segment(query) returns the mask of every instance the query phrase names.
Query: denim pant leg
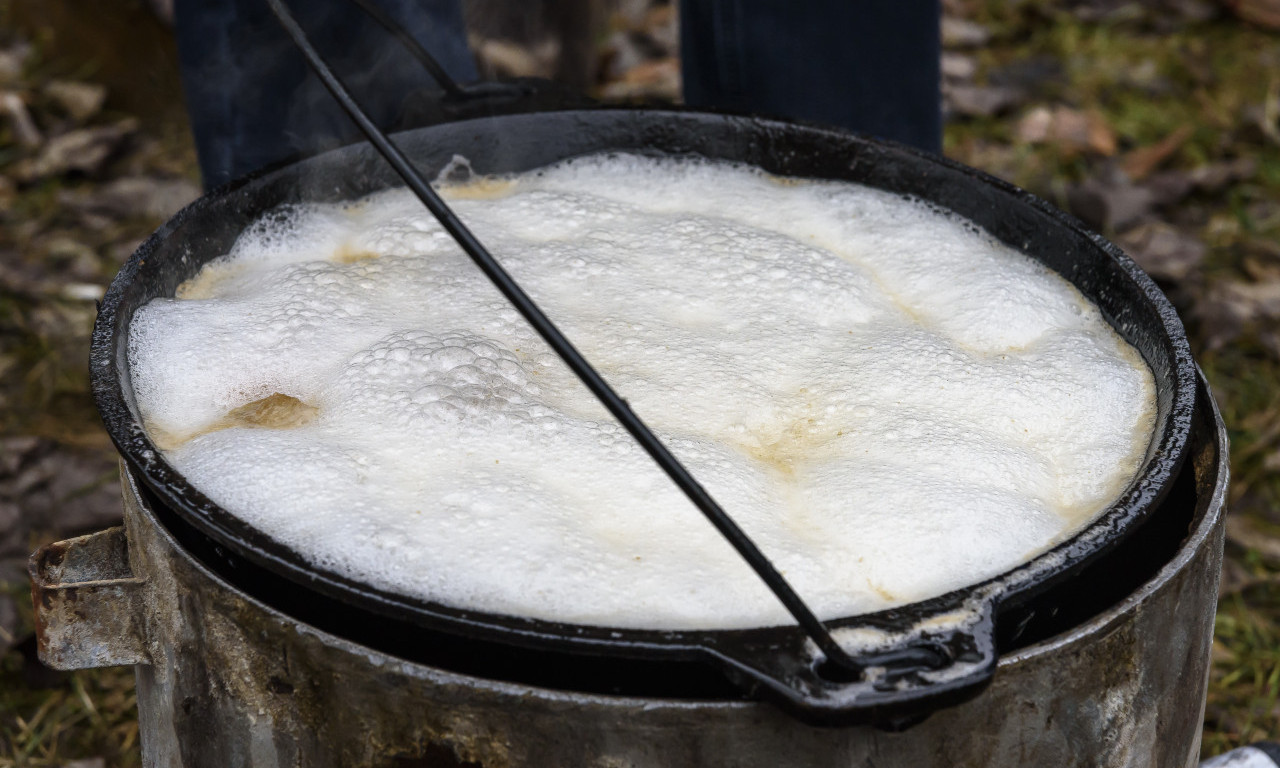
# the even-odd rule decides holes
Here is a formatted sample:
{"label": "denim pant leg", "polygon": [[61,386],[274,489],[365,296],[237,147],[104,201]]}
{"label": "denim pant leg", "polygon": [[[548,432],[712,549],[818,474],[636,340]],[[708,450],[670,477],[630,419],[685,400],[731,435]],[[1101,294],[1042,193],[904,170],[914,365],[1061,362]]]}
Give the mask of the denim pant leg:
{"label": "denim pant leg", "polygon": [[[176,0],[175,23],[185,96],[205,186],[213,187],[266,165],[351,142],[359,133],[304,62],[262,0]],[[293,0],[287,3],[303,28],[377,123],[388,128],[395,122],[403,100],[411,90],[434,86],[425,71],[390,35],[347,0]],[[474,60],[468,48],[459,0],[380,0],[381,8],[407,28],[455,79],[466,82],[477,78]]]}
{"label": "denim pant leg", "polygon": [[792,118],[835,125],[938,152],[941,145],[939,0],[681,0],[680,7],[685,102],[691,105]]}

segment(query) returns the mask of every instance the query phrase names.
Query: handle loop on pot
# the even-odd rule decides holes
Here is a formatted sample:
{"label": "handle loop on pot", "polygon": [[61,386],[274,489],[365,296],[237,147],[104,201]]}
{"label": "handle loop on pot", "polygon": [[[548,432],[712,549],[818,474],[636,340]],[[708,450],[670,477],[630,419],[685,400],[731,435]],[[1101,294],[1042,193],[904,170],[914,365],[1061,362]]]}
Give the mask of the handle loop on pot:
{"label": "handle loop on pot", "polygon": [[128,544],[123,527],[115,527],[97,533],[46,545],[31,555],[28,565],[36,618],[37,649],[41,661],[53,669],[72,670],[150,662],[141,630],[142,581],[133,575],[128,562]]}
{"label": "handle loop on pot", "polygon": [[423,98],[418,91],[407,95],[399,127],[417,127],[470,117],[553,108],[579,107],[594,103],[589,99],[549,80],[534,78],[518,78],[460,84],[450,76],[443,66],[403,27],[371,0],[349,0],[384,29],[419,62],[427,73],[443,90],[443,98],[436,98],[435,94]]}
{"label": "handle loop on pot", "polygon": [[848,647],[856,648],[860,670],[856,673],[829,663],[811,642],[797,642],[793,632],[743,644],[732,639],[707,643],[701,648],[737,678],[740,686],[760,693],[805,721],[825,725],[873,724],[883,727],[918,721],[937,708],[956,704],[977,694],[990,682],[998,661],[994,629],[994,598],[969,596],[961,602],[940,598],[927,602],[904,632],[902,626],[907,617],[889,611],[882,615],[886,631],[878,637],[867,626],[875,624],[875,617],[860,617],[858,625],[847,628],[833,626],[832,633]]}

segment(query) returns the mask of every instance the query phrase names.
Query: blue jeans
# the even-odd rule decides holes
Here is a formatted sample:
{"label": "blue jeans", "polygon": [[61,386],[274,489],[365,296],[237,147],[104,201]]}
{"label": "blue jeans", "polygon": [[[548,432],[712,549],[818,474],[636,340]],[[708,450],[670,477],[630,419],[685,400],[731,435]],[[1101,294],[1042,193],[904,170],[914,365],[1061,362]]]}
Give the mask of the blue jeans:
{"label": "blue jeans", "polygon": [[[835,125],[936,151],[940,148],[939,0],[684,0],[680,3],[685,99],[689,105],[793,118]],[[185,93],[205,185],[212,187],[268,164],[354,141],[359,135],[281,31],[262,0],[176,0],[175,19]],[[393,127],[407,93],[434,86],[423,70],[387,33],[346,0],[292,0],[288,6],[378,124]],[[476,78],[458,0],[380,0],[384,10],[403,24],[457,81],[466,82]]]}
{"label": "blue jeans", "polygon": [[684,99],[691,105],[831,124],[939,153],[941,146],[940,44],[940,10],[938,0],[686,0],[680,4]]}
{"label": "blue jeans", "polygon": [[[310,70],[262,0],[176,0],[175,23],[185,96],[205,187],[213,187],[269,164],[349,143],[360,133]],[[345,0],[285,0],[295,17],[371,117],[384,128],[394,125],[407,93],[435,86],[416,60],[360,9]],[[379,0],[383,10],[407,28],[456,80],[467,83],[478,76],[468,45],[459,0]]]}

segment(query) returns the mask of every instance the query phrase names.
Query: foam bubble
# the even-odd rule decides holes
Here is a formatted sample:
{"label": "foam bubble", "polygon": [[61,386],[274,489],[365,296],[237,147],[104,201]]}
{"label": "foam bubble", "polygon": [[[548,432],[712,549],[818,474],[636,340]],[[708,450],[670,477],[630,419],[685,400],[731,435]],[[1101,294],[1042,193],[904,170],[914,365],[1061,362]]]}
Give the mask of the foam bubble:
{"label": "foam bubble", "polygon": [[[526,175],[444,190],[463,219],[771,558],[821,617],[831,618],[923,599],[996,575],[1071,535],[1119,495],[1134,476],[1152,434],[1155,385],[1142,361],[1067,282],[963,222],[916,202],[856,185],[779,180],[745,167],[614,155],[576,160]],[[172,299],[153,300],[134,316],[130,341],[131,373],[144,420],[173,464],[217,503],[320,565],[383,589],[467,608],[578,623],[657,628],[728,628],[788,622],[787,614],[731,549],[497,293],[411,195],[400,189],[348,204],[282,208],[246,230],[228,256],[211,263]]]}

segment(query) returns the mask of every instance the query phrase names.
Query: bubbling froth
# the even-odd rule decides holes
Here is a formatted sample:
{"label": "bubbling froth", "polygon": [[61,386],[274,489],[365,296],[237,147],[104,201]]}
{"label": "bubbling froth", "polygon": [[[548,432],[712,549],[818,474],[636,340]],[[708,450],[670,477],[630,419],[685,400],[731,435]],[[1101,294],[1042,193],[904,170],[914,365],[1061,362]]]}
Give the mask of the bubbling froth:
{"label": "bubbling froth", "polygon": [[[1114,501],[1136,474],[1151,437],[1155,413],[1153,377],[1140,358],[1068,282],[964,222],[897,196],[853,184],[783,180],[733,165],[609,155],[571,161],[533,173],[442,189],[456,210],[550,316],[768,555],[821,618],[834,618],[924,599],[1000,574],[1072,535]],[[408,192],[396,189],[354,203],[285,208],[266,216],[169,299],[156,299],[136,312],[130,335],[130,373],[146,426],[171,463],[216,503],[320,566],[384,590],[469,609],[582,624],[673,629],[749,627],[789,622],[788,615],[742,561],[516,313]]]}

